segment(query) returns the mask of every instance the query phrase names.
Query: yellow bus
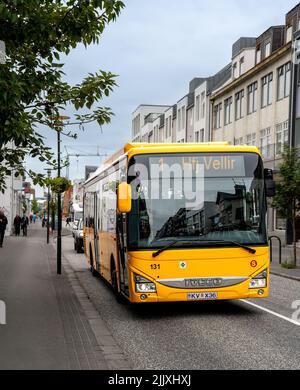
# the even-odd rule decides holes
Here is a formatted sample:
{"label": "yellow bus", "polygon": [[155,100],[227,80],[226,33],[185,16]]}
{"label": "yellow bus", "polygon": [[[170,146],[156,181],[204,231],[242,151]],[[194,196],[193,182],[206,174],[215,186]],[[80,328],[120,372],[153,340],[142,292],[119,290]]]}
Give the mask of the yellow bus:
{"label": "yellow bus", "polygon": [[84,244],[85,254],[93,275],[99,274],[111,284],[118,301],[125,298],[134,303],[184,301],[221,300],[247,298],[266,298],[269,292],[269,256],[266,221],[267,196],[274,196],[275,189],[272,170],[265,169],[258,149],[253,146],[235,146],[225,143],[159,144],[130,143],[112,156],[86,181],[84,193]]}

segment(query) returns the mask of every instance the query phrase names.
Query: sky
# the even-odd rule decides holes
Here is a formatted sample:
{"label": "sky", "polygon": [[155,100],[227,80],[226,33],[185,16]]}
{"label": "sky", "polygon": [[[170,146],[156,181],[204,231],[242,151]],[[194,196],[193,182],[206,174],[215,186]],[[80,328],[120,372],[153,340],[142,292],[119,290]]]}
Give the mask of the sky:
{"label": "sky", "polygon": [[[74,129],[78,134],[77,141],[63,136],[62,145],[62,155],[82,153],[96,154],[98,145],[100,154],[111,154],[131,139],[131,114],[139,104],[154,104],[173,105],[188,92],[188,82],[195,77],[206,77],[214,74],[231,61],[232,44],[241,37],[257,37],[273,25],[285,24],[285,14],[298,3],[294,0],[174,0],[124,0],[126,6],[117,21],[109,25],[102,35],[99,45],[93,45],[86,49],[80,45],[64,58],[66,79],[71,84],[79,83],[88,74],[100,70],[110,71],[118,75],[116,87],[110,97],[102,101],[101,105],[110,107],[115,114],[110,124],[100,128],[96,123],[86,126],[84,132]],[[70,157],[69,177],[72,179],[84,177],[84,165],[98,165],[102,162],[100,157]],[[48,143],[56,152],[56,135],[49,130],[42,130]],[[28,159],[26,163],[27,167],[39,171],[45,168],[39,161]],[[68,108],[63,114],[71,115],[75,112]],[[37,190],[38,197],[42,194],[42,189]]]}

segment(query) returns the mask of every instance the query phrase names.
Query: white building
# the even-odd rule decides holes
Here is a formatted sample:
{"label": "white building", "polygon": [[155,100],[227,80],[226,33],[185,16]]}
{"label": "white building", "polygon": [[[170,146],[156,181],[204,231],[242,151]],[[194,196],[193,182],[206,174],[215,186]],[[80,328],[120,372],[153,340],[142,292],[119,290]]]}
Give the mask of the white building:
{"label": "white building", "polygon": [[[259,146],[266,167],[276,170],[279,166],[284,145],[288,143],[289,139],[290,91],[291,87],[291,43],[285,32],[285,26],[276,26],[269,29],[255,40],[251,38],[241,38],[233,47],[233,61],[231,81],[221,88],[214,91],[211,97],[212,105],[212,141],[227,141],[233,144],[245,144]],[[285,229],[285,221],[270,208],[269,213],[269,225],[272,231]]]}
{"label": "white building", "polygon": [[149,133],[152,131],[153,133],[153,128],[152,124],[155,119],[157,119],[160,115],[164,113],[166,109],[170,107],[165,105],[147,105],[143,104],[139,105],[132,115],[132,142],[149,142],[149,136],[153,135]]}
{"label": "white building", "polygon": [[16,178],[12,172],[12,176],[7,176],[5,181],[6,187],[4,193],[0,192],[0,208],[4,213],[8,220],[8,225],[6,230],[6,234],[13,234],[13,221],[16,214],[22,215],[22,207],[23,199],[22,195],[23,185],[23,180],[20,176]]}
{"label": "white building", "polygon": [[201,78],[197,77],[190,81],[188,93],[172,106],[140,105],[132,115],[132,142],[160,142],[162,143],[175,142],[181,143],[186,142],[205,142],[211,139],[209,124],[210,124],[210,95],[213,89],[222,85],[231,77],[231,63],[214,76],[206,78]]}

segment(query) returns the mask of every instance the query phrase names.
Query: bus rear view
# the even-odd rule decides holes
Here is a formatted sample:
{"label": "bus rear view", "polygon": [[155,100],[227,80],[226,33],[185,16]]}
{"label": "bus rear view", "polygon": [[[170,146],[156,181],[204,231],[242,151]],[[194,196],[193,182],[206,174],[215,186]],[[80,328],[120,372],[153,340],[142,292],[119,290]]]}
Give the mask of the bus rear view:
{"label": "bus rear view", "polygon": [[185,146],[173,144],[172,146],[149,144],[129,151],[127,177],[123,185],[130,187],[130,191],[119,191],[118,198],[125,192],[131,207],[122,210],[124,199],[118,199],[119,211],[126,219],[126,258],[124,263],[126,270],[127,297],[132,302],[192,301],[247,298],[263,298],[269,295],[269,257],[266,222],[267,203],[266,198],[268,188],[272,186],[272,176],[267,177],[258,150],[253,147],[243,147],[190,144]]}

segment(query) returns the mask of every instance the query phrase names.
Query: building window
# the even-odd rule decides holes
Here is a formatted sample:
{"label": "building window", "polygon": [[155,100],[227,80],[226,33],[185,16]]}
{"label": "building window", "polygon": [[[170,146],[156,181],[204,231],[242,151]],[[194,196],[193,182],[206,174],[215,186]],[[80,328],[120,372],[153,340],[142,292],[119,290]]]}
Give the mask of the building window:
{"label": "building window", "polygon": [[182,129],[185,129],[185,107],[182,107]]}
{"label": "building window", "polygon": [[243,145],[244,144],[243,139],[243,137],[239,137],[241,138],[235,138],[234,141],[234,145]]}
{"label": "building window", "polygon": [[256,133],[252,133],[247,135],[246,136],[246,145],[251,146],[255,146],[256,144]]}
{"label": "building window", "polygon": [[201,95],[201,118],[204,118],[205,114],[205,92],[202,92]]}
{"label": "building window", "polygon": [[256,63],[259,63],[261,60],[261,47],[259,46],[257,47],[256,58]]}
{"label": "building window", "polygon": [[232,96],[224,101],[224,121],[225,125],[227,125],[231,123],[232,119],[231,117],[232,113],[231,114],[232,108]]}
{"label": "building window", "polygon": [[172,133],[172,116],[170,116],[169,119],[169,137],[171,137]]}
{"label": "building window", "polygon": [[237,78],[237,62],[235,62],[232,67],[232,76],[233,78]]}
{"label": "building window", "polygon": [[200,117],[200,97],[198,94],[196,97],[196,120],[199,121]]}
{"label": "building window", "polygon": [[138,134],[140,130],[140,114],[139,114],[134,118],[133,123],[133,130],[134,136]]}
{"label": "building window", "polygon": [[292,26],[288,26],[286,32],[286,43],[290,42],[292,39]]}
{"label": "building window", "polygon": [[282,100],[283,98],[288,97],[290,93],[291,79],[291,64],[290,62],[278,68],[278,72],[277,93],[277,98],[278,100]]}
{"label": "building window", "polygon": [[271,73],[266,76],[262,78],[262,103],[261,101],[262,108],[272,104],[273,92],[272,84],[273,80],[273,73]]}
{"label": "building window", "polygon": [[218,103],[214,108],[213,115],[213,127],[214,129],[218,129],[221,128],[221,119],[222,103]]}
{"label": "building window", "polygon": [[269,41],[265,46],[265,58],[269,56],[270,56],[271,52],[271,44]]}
{"label": "building window", "polygon": [[252,113],[256,112],[257,108],[257,94],[258,84],[259,83],[255,82],[250,85],[249,85],[247,89],[248,101],[247,105],[248,107],[248,114],[252,114]]}
{"label": "building window", "polygon": [[177,114],[178,120],[178,129],[180,132],[181,128],[181,109],[178,110],[178,116]]}
{"label": "building window", "polygon": [[168,126],[169,118],[166,118],[165,127],[165,138],[169,137],[168,136]]}
{"label": "building window", "polygon": [[151,132],[150,134],[149,132],[148,141],[149,143],[153,143],[154,139],[153,132]]}
{"label": "building window", "polygon": [[204,142],[204,129],[202,129],[200,130],[195,132],[195,142],[199,143]]}
{"label": "building window", "polygon": [[163,127],[159,129],[160,136],[159,137],[159,141],[162,142],[163,142],[163,137],[164,139],[163,134],[163,129],[164,131]]}
{"label": "building window", "polygon": [[158,126],[157,124],[154,128],[154,132],[155,136],[154,135],[155,141],[155,142],[159,142],[159,131]]}
{"label": "building window", "polygon": [[204,129],[201,129],[200,132],[200,142],[204,142]]}
{"label": "building window", "polygon": [[244,90],[241,91],[237,93],[236,92],[235,99],[235,119],[238,120],[242,118],[243,116],[243,110],[244,94]]}
{"label": "building window", "polygon": [[260,150],[263,157],[266,158],[271,156],[271,128],[269,127],[260,131]]}
{"label": "building window", "polygon": [[242,57],[239,62],[239,74],[240,76],[244,73],[243,72],[244,58],[245,57]]}
{"label": "building window", "polygon": [[276,155],[281,155],[283,152],[285,144],[286,145],[288,145],[289,137],[289,121],[285,121],[285,122],[277,124],[276,127],[276,138],[275,151]]}

